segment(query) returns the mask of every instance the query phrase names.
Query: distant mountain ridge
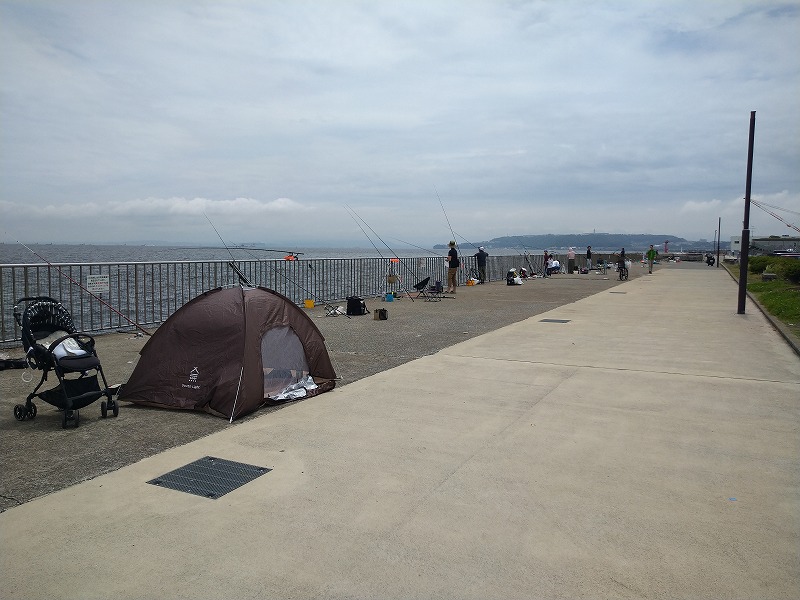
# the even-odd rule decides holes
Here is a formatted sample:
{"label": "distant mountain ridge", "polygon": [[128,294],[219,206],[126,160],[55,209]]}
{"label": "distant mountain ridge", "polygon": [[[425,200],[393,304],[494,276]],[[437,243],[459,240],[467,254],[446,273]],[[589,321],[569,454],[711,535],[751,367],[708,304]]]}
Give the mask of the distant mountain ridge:
{"label": "distant mountain ridge", "polygon": [[[705,241],[692,241],[679,237],[666,234],[623,234],[601,233],[583,233],[581,234],[551,234],[508,236],[500,237],[478,242],[460,242],[458,246],[483,246],[487,248],[522,248],[530,250],[566,249],[571,246],[579,250],[584,249],[589,246],[598,251],[605,250],[617,250],[623,247],[632,250],[641,250],[647,248],[651,244],[663,251],[664,241],[669,241],[669,249],[673,251],[679,251],[681,247],[685,249],[706,249],[714,246],[713,242]],[[434,248],[446,248],[445,244],[437,244]]]}

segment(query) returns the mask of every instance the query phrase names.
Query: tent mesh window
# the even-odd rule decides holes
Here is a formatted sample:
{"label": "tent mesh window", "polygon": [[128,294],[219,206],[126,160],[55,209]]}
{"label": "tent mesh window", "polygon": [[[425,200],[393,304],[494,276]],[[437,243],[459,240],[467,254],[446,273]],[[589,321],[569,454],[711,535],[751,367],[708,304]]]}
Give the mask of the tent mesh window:
{"label": "tent mesh window", "polygon": [[271,398],[276,396],[288,387],[301,381],[309,375],[309,369],[302,342],[291,328],[287,326],[281,326],[268,329],[262,338],[261,345],[262,364],[264,376],[264,398]]}

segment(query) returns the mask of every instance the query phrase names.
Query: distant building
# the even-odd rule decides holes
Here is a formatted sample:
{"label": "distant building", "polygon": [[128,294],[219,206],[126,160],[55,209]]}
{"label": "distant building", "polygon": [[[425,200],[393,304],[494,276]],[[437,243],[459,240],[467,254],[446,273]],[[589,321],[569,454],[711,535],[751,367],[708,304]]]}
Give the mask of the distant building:
{"label": "distant building", "polygon": [[[800,251],[800,237],[784,235],[785,236],[755,237],[751,239],[750,250],[751,254],[768,254],[779,251],[787,251],[796,252]],[[741,252],[741,236],[731,236],[731,250],[736,256]]]}
{"label": "distant building", "polygon": [[797,252],[800,247],[800,237],[784,235],[786,236],[772,236],[760,238],[754,238],[751,243],[751,247],[756,251],[767,254],[779,251],[786,251]]}

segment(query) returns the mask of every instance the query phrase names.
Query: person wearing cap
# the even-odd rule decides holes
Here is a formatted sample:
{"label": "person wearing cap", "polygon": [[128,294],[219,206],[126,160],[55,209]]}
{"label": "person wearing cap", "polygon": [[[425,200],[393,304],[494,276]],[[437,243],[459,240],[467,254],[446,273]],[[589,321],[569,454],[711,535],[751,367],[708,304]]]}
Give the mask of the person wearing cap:
{"label": "person wearing cap", "polygon": [[483,246],[478,248],[478,252],[473,256],[477,259],[477,263],[479,278],[479,284],[485,283],[486,279],[486,267],[487,263],[486,260],[489,255],[485,250]]}
{"label": "person wearing cap", "polygon": [[455,289],[457,285],[457,271],[460,265],[460,262],[456,248],[456,242],[451,240],[448,245],[449,247],[448,255],[446,259],[448,262],[448,286],[446,292],[447,293],[455,294],[456,290]]}

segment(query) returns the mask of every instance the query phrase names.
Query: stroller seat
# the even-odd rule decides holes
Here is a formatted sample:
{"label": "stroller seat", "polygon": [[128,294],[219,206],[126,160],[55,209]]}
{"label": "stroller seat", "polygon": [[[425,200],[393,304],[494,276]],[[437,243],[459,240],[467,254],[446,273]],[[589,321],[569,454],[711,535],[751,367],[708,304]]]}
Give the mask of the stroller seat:
{"label": "stroller seat", "polygon": [[[33,398],[39,398],[63,411],[62,426],[79,426],[79,410],[105,396],[107,400],[101,401],[101,417],[106,418],[109,410],[116,418],[119,408],[114,396],[119,388],[109,388],[99,359],[95,350],[95,342],[92,336],[76,331],[70,312],[57,300],[44,296],[22,298],[16,302],[14,308],[14,317],[21,329],[21,334],[26,361],[30,368],[42,371],[42,377],[23,405],[18,403],[14,408],[14,417],[20,421],[36,418],[37,411]],[[40,391],[51,370],[58,377],[58,385],[52,389]]]}

